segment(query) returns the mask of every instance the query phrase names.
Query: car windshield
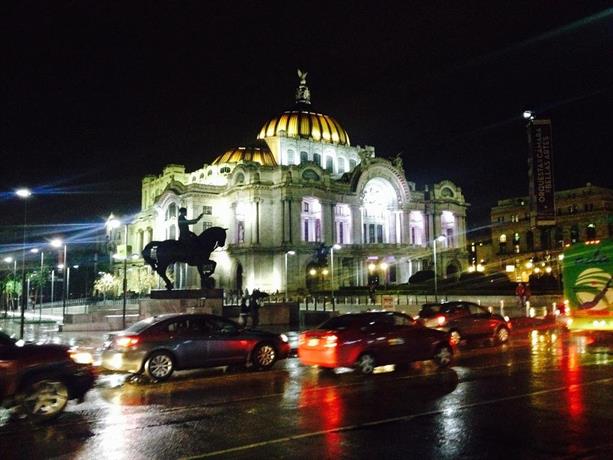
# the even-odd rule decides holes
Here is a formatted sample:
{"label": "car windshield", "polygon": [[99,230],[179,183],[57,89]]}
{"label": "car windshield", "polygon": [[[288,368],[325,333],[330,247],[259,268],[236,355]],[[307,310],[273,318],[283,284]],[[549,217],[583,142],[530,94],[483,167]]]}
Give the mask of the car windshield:
{"label": "car windshield", "polygon": [[131,326],[126,329],[127,332],[138,333],[142,332],[142,331],[150,326],[154,323],[156,322],[156,317],[151,317],[137,322]]}
{"label": "car windshield", "polygon": [[443,314],[452,312],[456,305],[457,304],[426,304],[422,306],[421,310],[418,315],[423,318],[426,317],[431,317],[437,314]]}

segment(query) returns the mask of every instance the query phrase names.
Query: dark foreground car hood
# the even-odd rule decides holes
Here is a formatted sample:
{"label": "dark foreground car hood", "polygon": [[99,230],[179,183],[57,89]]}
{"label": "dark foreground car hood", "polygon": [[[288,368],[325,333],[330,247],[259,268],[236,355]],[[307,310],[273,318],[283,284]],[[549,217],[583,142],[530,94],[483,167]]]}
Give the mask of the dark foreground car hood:
{"label": "dark foreground car hood", "polygon": [[20,354],[30,357],[43,357],[53,359],[64,359],[69,357],[68,352],[69,348],[67,346],[54,344],[42,344],[26,343],[22,346],[15,346],[15,350]]}

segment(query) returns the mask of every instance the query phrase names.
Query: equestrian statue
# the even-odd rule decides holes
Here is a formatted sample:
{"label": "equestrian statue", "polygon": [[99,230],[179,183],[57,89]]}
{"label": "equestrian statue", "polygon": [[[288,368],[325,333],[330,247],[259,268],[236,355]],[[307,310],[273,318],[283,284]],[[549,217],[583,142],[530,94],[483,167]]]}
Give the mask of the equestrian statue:
{"label": "equestrian statue", "polygon": [[164,281],[167,290],[172,290],[174,286],[166,274],[167,267],[171,264],[177,262],[184,262],[191,266],[196,266],[200,275],[201,288],[213,287],[210,276],[215,272],[216,262],[209,259],[211,254],[216,248],[225,246],[227,229],[220,227],[211,227],[203,231],[199,236],[189,230],[189,225],[196,224],[202,217],[202,213],[196,219],[186,219],[187,208],[180,208],[178,217],[179,235],[179,240],[153,241],[147,244],[142,252],[143,258]]}

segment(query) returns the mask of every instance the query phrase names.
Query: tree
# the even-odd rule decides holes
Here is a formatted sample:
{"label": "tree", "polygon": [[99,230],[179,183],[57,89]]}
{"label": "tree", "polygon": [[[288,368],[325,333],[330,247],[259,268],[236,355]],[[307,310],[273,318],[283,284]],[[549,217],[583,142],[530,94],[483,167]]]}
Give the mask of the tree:
{"label": "tree", "polygon": [[121,283],[117,277],[110,273],[101,273],[97,280],[94,283],[94,290],[99,293],[103,295],[105,299],[108,294],[117,294],[119,291]]}

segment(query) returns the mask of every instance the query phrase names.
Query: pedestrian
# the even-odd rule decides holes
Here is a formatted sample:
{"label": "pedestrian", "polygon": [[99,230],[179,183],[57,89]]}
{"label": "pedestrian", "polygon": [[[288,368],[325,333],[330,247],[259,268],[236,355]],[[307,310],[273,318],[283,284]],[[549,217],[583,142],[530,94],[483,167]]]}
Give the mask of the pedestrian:
{"label": "pedestrian", "polygon": [[252,327],[257,327],[259,323],[259,303],[258,305],[259,299],[259,289],[254,289],[250,297],[249,304],[249,310],[251,317]]}
{"label": "pedestrian", "polygon": [[529,284],[527,284],[525,285],[524,294],[524,302],[523,300],[524,306],[525,306],[530,299],[531,296],[531,292]]}
{"label": "pedestrian", "polygon": [[518,307],[523,308],[525,307],[525,299],[526,289],[523,283],[520,282],[517,286],[516,289],[515,294],[517,298]]}
{"label": "pedestrian", "polygon": [[240,309],[239,315],[240,319],[240,323],[243,327],[247,325],[247,318],[249,314],[249,309],[247,304],[247,300],[245,296],[241,296]]}

